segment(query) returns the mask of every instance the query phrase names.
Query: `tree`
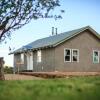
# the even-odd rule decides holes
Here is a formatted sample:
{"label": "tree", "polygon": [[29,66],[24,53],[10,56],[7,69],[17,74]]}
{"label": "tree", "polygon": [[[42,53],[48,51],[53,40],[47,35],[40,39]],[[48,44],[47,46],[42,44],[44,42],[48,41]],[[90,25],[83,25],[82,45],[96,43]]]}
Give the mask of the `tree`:
{"label": "tree", "polygon": [[3,67],[4,63],[4,61],[2,57],[0,57],[0,80],[5,80]]}
{"label": "tree", "polygon": [[[20,28],[31,21],[31,19],[45,18],[49,18],[47,17],[51,18],[55,16],[49,14],[49,12],[55,8],[55,7],[60,6],[59,4],[59,0],[0,0],[0,42],[4,40],[5,40],[5,38],[10,36],[12,31],[13,31]],[[54,19],[61,18],[61,16],[59,15],[54,17],[56,18]]]}

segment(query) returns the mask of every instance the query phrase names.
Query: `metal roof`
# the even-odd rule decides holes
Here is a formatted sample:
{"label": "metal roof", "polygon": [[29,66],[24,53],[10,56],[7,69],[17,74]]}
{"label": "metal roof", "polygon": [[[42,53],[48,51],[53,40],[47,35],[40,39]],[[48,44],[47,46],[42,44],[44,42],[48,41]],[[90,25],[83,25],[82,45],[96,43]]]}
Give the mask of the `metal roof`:
{"label": "metal roof", "polygon": [[65,41],[65,40],[69,40],[68,39],[73,37],[74,36],[87,29],[88,29],[94,33],[97,37],[99,37],[100,40],[100,37],[97,32],[90,27],[91,26],[87,26],[82,28],[81,28],[66,32],[59,34],[44,38],[40,39],[39,39],[24,46],[18,49],[11,53],[11,54],[16,53],[17,53],[29,50],[34,50],[48,47],[53,47]]}

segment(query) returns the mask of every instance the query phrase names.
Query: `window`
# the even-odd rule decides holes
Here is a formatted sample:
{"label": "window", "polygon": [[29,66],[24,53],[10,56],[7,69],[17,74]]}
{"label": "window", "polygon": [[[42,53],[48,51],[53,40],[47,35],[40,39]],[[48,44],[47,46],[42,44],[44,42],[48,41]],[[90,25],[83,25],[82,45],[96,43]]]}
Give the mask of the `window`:
{"label": "window", "polygon": [[37,62],[41,62],[41,50],[38,50],[37,53]]}
{"label": "window", "polygon": [[75,49],[72,49],[72,62],[79,62],[79,50]]}
{"label": "window", "polygon": [[93,63],[99,63],[99,51],[95,50],[93,52]]}
{"label": "window", "polygon": [[64,49],[64,61],[67,62],[79,62],[79,50],[77,49]]}
{"label": "window", "polygon": [[65,49],[65,51],[64,58],[65,56],[64,60],[65,58],[65,62],[71,62],[71,49]]}
{"label": "window", "polygon": [[24,55],[25,54],[21,53],[21,63],[24,63]]}

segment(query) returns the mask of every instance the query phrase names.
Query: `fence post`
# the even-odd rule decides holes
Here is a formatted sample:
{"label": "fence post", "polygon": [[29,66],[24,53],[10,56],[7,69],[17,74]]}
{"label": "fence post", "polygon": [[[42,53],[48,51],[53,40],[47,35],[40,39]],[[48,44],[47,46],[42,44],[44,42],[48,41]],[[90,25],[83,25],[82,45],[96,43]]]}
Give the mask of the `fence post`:
{"label": "fence post", "polygon": [[4,62],[3,57],[0,57],[0,80],[5,80],[4,73],[4,69],[3,68]]}

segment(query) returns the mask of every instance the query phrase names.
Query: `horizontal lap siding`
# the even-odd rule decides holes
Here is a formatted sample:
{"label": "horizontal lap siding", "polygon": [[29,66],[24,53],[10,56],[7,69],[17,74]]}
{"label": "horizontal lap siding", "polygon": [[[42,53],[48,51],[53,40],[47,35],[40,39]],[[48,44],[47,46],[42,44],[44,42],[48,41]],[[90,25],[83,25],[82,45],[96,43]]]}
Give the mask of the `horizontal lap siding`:
{"label": "horizontal lap siding", "polygon": [[[55,48],[55,66],[57,71],[75,71],[75,72],[79,71],[77,72],[84,71],[82,72],[87,71],[100,71],[100,63],[98,64],[93,64],[93,58],[92,56],[93,50],[99,50],[100,52],[100,40],[89,31],[87,30],[80,34],[61,44]],[[79,49],[79,63],[75,62],[64,62],[64,48],[77,49]]]}
{"label": "horizontal lap siding", "polygon": [[19,67],[19,71],[27,70],[27,58],[25,54],[24,56],[24,64],[19,64],[17,63],[21,62],[21,54],[14,54],[14,71],[17,72],[18,71],[18,67]]}
{"label": "horizontal lap siding", "polygon": [[41,50],[42,58],[42,62],[38,63],[37,60],[37,51],[34,51],[34,55],[33,58],[34,56],[33,60],[34,59],[33,65],[34,63],[33,67],[34,65],[34,70],[32,71],[39,72],[43,72],[54,71],[55,70],[54,63],[54,48],[51,48],[47,49]]}

